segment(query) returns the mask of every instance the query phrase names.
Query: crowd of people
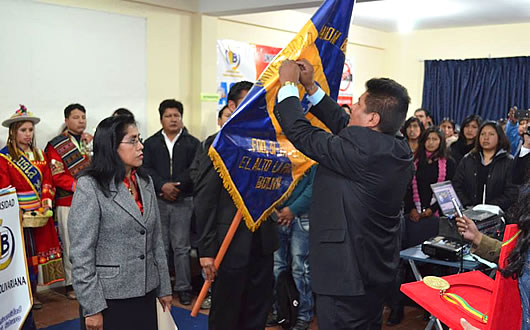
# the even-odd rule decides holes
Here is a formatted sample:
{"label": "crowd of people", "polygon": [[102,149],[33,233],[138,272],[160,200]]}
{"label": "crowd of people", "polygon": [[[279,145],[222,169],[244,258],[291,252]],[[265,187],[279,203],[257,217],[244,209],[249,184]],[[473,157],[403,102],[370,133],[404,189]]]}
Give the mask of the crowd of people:
{"label": "crowd of people", "polygon": [[[464,207],[483,203],[496,205],[508,212],[522,193],[530,177],[530,134],[527,118],[516,118],[516,111],[511,108],[506,121],[485,121],[477,114],[467,116],[459,126],[449,117],[437,124],[427,109],[416,109],[414,116],[405,120],[410,100],[406,89],[391,79],[370,79],[366,84],[366,91],[353,106],[338,106],[313,80],[313,67],[306,61],[285,61],[280,68],[280,90],[274,114],[288,139],[299,150],[317,162],[273,216],[252,233],[241,223],[219,269],[213,262],[237,210],[207,154],[217,132],[201,142],[189,133],[183,123],[184,104],[171,98],[159,105],[161,129],[143,142],[131,111],[121,108],[98,124],[94,137],[86,132],[86,109],[80,104],[70,104],[64,109],[65,129],[40,151],[35,145],[35,128],[40,119],[23,106],[1,124],[10,129],[6,146],[0,150],[0,187],[16,187],[21,213],[36,211],[43,215],[54,213],[43,226],[24,228],[27,259],[33,294],[33,309],[42,308],[35,287],[64,280],[66,297],[79,300],[83,329],[119,329],[127,322],[131,328],[156,329],[156,298],[167,311],[174,292],[183,306],[193,303],[190,258],[192,247],[196,248],[204,279],[214,283],[201,308],[209,308],[209,329],[260,329],[280,323],[276,285],[282,273],[290,272],[300,296],[297,320],[291,320],[291,329],[308,329],[316,312],[320,329],[379,329],[382,321],[382,309],[398,271],[399,249],[418,244],[437,234],[440,211],[430,185],[450,179]],[[218,113],[218,127],[222,127],[253,86],[244,80],[231,87],[226,105]],[[331,129],[331,133],[312,126],[304,117],[298,94],[297,83],[302,84],[312,105],[310,111]],[[403,312],[398,303],[386,323],[399,324]],[[520,264],[528,261],[525,256],[516,259],[519,266],[508,269],[512,275],[524,276]],[[474,230],[463,237],[475,243],[478,236]],[[529,221],[520,213],[517,219],[527,227]],[[25,328],[34,326],[30,316]],[[528,253],[526,244],[518,253]]]}
{"label": "crowd of people", "polygon": [[[528,183],[528,173],[530,166],[527,156],[530,151],[530,133],[528,129],[528,117],[516,118],[513,107],[508,113],[508,120],[484,121],[477,113],[465,117],[459,128],[451,118],[444,118],[437,127],[426,109],[417,109],[415,116],[408,119],[401,130],[414,154],[415,174],[405,196],[404,205],[404,219],[402,229],[402,248],[411,247],[437,235],[441,212],[430,185],[450,179],[460,200],[465,208],[481,204],[489,204],[499,206],[506,214],[514,207],[523,186]],[[390,299],[392,308],[387,324],[392,325],[399,324],[403,317],[403,300],[395,297]],[[506,129],[501,125],[507,121]],[[514,131],[518,134],[507,134]]]}

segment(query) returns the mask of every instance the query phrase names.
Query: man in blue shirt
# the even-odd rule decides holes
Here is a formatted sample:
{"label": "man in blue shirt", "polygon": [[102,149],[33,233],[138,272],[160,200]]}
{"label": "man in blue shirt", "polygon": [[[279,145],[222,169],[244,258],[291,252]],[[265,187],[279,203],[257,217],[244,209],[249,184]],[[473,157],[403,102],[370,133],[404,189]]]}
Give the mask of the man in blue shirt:
{"label": "man in blue shirt", "polygon": [[523,134],[527,131],[529,118],[516,118],[516,107],[512,107],[509,111],[508,116],[508,121],[506,125],[505,130],[507,136],[510,142],[511,154],[515,156],[519,151],[523,142],[522,138]]}

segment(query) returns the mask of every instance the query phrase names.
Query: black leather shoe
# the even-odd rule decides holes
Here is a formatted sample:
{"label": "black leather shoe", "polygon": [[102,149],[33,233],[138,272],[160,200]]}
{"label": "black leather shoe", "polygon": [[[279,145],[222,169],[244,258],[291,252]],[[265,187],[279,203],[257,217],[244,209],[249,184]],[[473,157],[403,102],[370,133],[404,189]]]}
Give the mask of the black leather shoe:
{"label": "black leather shoe", "polygon": [[186,306],[191,304],[192,298],[191,292],[187,291],[178,291],[177,294],[179,298],[179,300],[181,304]]}
{"label": "black leather shoe", "polygon": [[404,307],[403,306],[399,307],[392,308],[389,316],[386,323],[387,326],[392,326],[400,324],[403,318],[404,314]]}
{"label": "black leather shoe", "polygon": [[299,319],[298,318],[292,330],[305,330],[309,329],[311,322],[306,321]]}

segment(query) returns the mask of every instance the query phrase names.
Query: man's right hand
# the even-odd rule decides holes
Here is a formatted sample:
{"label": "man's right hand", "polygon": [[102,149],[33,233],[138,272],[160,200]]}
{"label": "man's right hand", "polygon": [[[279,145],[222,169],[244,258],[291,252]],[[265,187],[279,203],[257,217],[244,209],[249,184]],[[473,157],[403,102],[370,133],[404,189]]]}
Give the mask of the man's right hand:
{"label": "man's right hand", "polygon": [[214,260],[214,258],[208,257],[203,257],[201,258],[200,259],[200,264],[204,272],[207,281],[214,281],[216,274],[217,276],[217,271],[215,267]]}
{"label": "man's right hand", "polygon": [[278,211],[280,212],[276,211],[278,216],[278,224],[281,226],[289,226],[295,216],[292,212],[289,207],[285,207]]}
{"label": "man's right hand", "polygon": [[180,186],[180,182],[168,182],[163,185],[161,189],[162,193],[161,196],[165,199],[171,201],[175,201],[179,195],[180,191],[181,190],[176,187]]}
{"label": "man's right hand", "polygon": [[85,321],[86,329],[89,330],[103,330],[103,316],[101,312],[98,313],[90,316],[85,317]]}
{"label": "man's right hand", "polygon": [[476,247],[481,243],[482,235],[473,220],[472,220],[466,216],[461,217],[457,217],[456,222],[458,230],[463,237],[467,240],[472,242]]}

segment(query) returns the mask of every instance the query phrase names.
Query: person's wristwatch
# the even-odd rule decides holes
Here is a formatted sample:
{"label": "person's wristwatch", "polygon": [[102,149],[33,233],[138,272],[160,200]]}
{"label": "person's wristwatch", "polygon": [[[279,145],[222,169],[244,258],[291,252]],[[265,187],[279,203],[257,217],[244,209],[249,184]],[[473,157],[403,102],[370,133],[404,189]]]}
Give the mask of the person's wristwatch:
{"label": "person's wristwatch", "polygon": [[281,86],[281,87],[288,86],[292,86],[297,87],[298,85],[298,83],[297,82],[289,81],[285,81]]}

